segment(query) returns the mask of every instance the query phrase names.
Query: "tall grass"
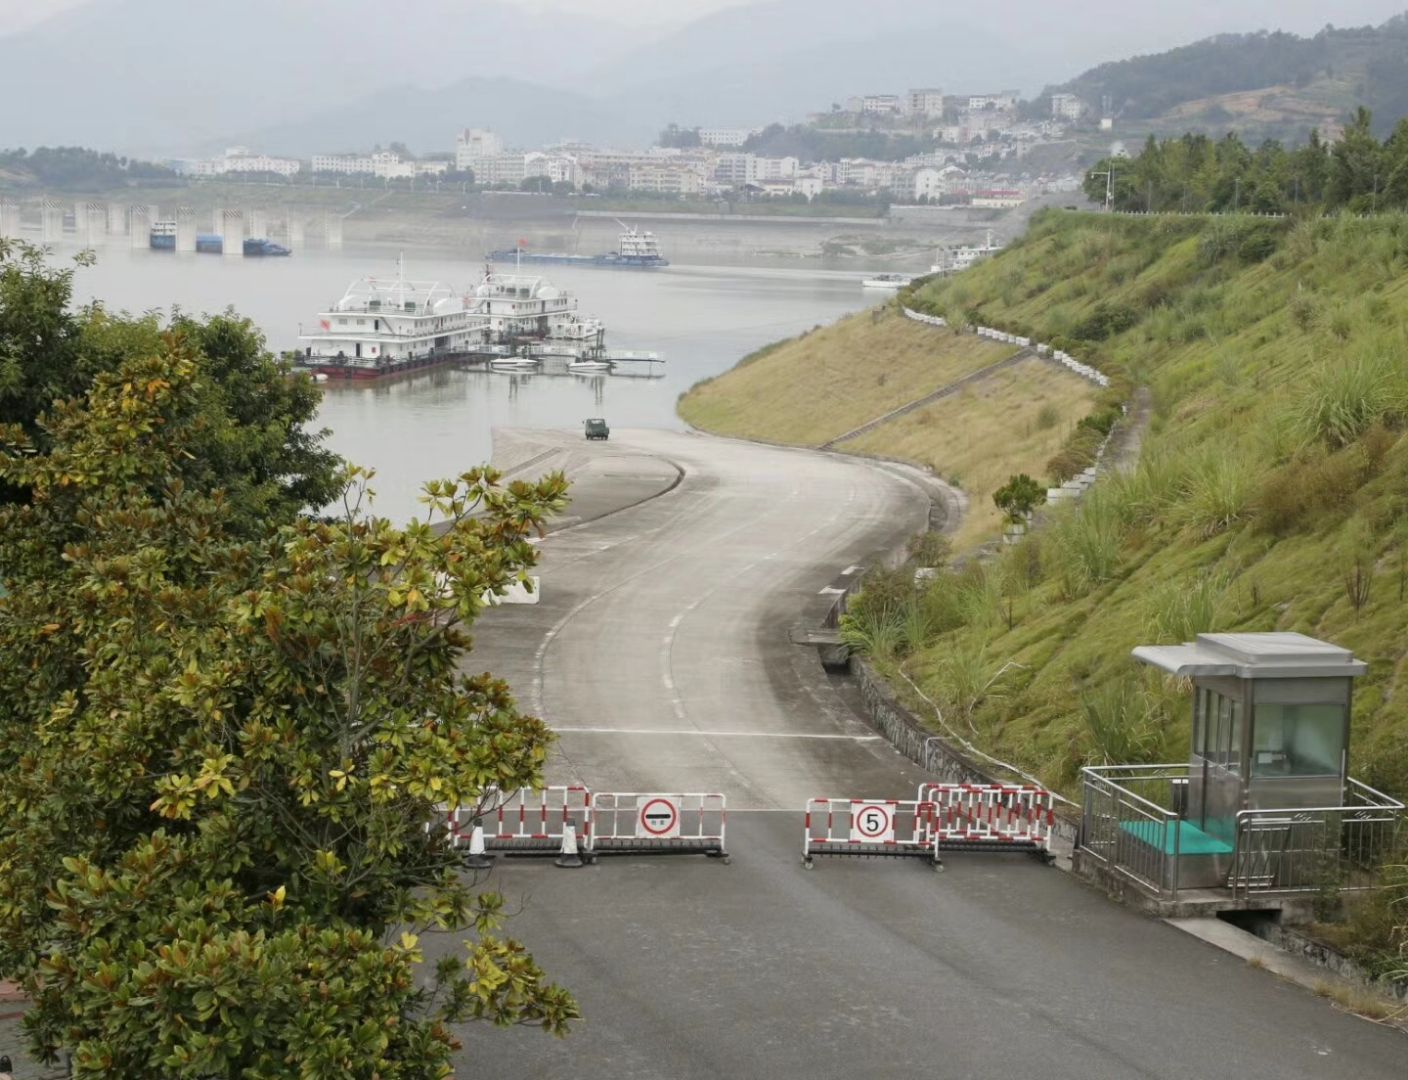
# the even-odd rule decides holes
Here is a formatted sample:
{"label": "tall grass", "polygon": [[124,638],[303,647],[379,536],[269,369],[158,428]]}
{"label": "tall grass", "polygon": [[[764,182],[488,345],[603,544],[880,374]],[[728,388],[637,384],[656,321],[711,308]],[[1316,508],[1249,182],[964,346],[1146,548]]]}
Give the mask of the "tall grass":
{"label": "tall grass", "polygon": [[1232,448],[1213,447],[1202,454],[1184,475],[1176,519],[1204,538],[1215,536],[1249,515],[1252,506],[1255,477],[1244,456]]}
{"label": "tall grass", "polygon": [[1217,628],[1223,615],[1228,587],[1228,576],[1220,573],[1203,574],[1192,581],[1171,580],[1151,594],[1148,601],[1148,635],[1157,642],[1178,643],[1192,640],[1197,634],[1210,632]]}
{"label": "tall grass", "polygon": [[1401,351],[1372,348],[1363,350],[1347,361],[1337,358],[1325,362],[1314,372],[1295,409],[1295,419],[1306,440],[1322,441],[1332,448],[1343,447],[1352,442],[1378,421],[1400,421],[1408,409],[1408,372]]}
{"label": "tall grass", "polygon": [[1128,676],[1093,687],[1081,695],[1081,717],[1092,754],[1101,763],[1139,764],[1152,762],[1159,755],[1164,739],[1164,714],[1158,703],[1135,677]]}
{"label": "tall grass", "polygon": [[1081,505],[1058,512],[1051,527],[1051,545],[1055,573],[1065,599],[1074,599],[1084,595],[1096,586],[1111,579],[1118,569],[1123,531],[1119,505],[1100,487],[1091,490]]}

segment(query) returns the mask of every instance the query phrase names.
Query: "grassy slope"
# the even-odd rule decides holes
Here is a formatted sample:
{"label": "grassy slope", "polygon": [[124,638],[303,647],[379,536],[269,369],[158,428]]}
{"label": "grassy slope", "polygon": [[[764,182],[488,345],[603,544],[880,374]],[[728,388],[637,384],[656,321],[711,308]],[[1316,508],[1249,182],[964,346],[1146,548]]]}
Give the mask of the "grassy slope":
{"label": "grassy slope", "polygon": [[[1038,537],[994,563],[935,586],[929,632],[892,645],[882,666],[903,668],[954,715],[966,716],[988,744],[1069,791],[1082,763],[1104,759],[1181,759],[1187,755],[1187,695],[1147,673],[1136,673],[1128,651],[1138,643],[1182,640],[1198,630],[1299,630],[1352,647],[1371,667],[1355,695],[1354,773],[1379,787],[1408,792],[1408,602],[1408,441],[1401,436],[1408,391],[1408,217],[1274,224],[1208,219],[1108,219],[1055,213],[1038,221],[1024,243],[958,279],[927,285],[918,302],[951,316],[963,313],[1018,332],[1080,341],[1100,323],[1132,326],[1077,350],[1152,387],[1157,410],[1138,473],[1127,480],[1106,481],[1080,510],[1058,512]],[[1334,375],[1370,370],[1387,425],[1334,448],[1304,421],[1309,403],[1327,397]],[[1356,614],[1345,581],[1357,563],[1373,578],[1369,601]],[[1006,664],[1013,664],[988,693],[971,692]]]}
{"label": "grassy slope", "polygon": [[1014,352],[1011,347],[988,343],[979,346],[902,318],[891,306],[862,313],[754,355],[722,377],[699,384],[681,399],[679,413],[693,425],[720,434],[802,445],[821,444]]}
{"label": "grassy slope", "polygon": [[838,449],[921,462],[973,494],[969,511],[953,540],[961,551],[1000,533],[1001,515],[989,496],[1016,471],[1041,476],[1044,465],[1065,441],[1071,422],[1089,413],[1099,393],[1092,383],[1073,376],[1047,362],[1031,359],[972,385],[959,392],[839,445]]}

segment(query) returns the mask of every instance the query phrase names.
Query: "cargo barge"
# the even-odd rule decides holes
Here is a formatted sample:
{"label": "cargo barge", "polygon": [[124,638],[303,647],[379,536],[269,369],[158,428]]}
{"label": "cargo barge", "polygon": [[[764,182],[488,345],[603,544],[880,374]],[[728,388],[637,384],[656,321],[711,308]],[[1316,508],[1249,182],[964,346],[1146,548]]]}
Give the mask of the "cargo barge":
{"label": "cargo barge", "polygon": [[618,237],[617,251],[594,255],[577,255],[562,253],[546,253],[532,252],[522,240],[516,248],[493,251],[488,255],[493,262],[512,262],[516,264],[551,264],[613,269],[654,269],[668,267],[670,262],[661,256],[657,240],[651,232],[639,233],[635,228],[629,228]]}

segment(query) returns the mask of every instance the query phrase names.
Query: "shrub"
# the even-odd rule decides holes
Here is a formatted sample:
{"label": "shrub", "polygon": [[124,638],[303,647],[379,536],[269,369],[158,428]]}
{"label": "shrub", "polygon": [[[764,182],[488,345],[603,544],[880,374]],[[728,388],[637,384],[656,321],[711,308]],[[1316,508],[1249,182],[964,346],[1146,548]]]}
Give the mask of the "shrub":
{"label": "shrub", "polygon": [[1134,326],[1139,321],[1140,313],[1130,308],[1103,301],[1098,303],[1088,316],[1076,325],[1073,331],[1074,336],[1085,341],[1095,342],[1105,340]]}
{"label": "shrub", "polygon": [[949,539],[939,532],[928,531],[912,536],[907,545],[907,551],[910,561],[917,566],[932,568],[939,568],[946,565],[952,553],[952,545]]}
{"label": "shrub", "polygon": [[1048,430],[1054,427],[1059,423],[1061,418],[1060,412],[1053,404],[1047,403],[1042,405],[1036,417],[1035,423],[1038,430]]}
{"label": "shrub", "polygon": [[1046,469],[1048,473],[1057,484],[1065,482],[1094,464],[1100,447],[1105,437],[1095,428],[1078,425],[1064,447],[1047,462]]}

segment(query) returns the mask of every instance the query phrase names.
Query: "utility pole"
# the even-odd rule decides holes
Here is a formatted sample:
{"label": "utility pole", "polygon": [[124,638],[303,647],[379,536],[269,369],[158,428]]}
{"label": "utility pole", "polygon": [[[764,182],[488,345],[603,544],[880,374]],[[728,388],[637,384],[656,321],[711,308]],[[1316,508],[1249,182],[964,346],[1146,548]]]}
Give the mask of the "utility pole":
{"label": "utility pole", "polygon": [[1241,178],[1234,178],[1234,201],[1233,212],[1236,213],[1239,207],[1239,201]]}
{"label": "utility pole", "polygon": [[1112,184],[1114,167],[1112,162],[1109,170],[1099,171],[1093,171],[1088,175],[1095,176],[1104,176],[1106,179],[1105,212],[1109,212],[1112,207],[1112,203],[1113,189]]}

